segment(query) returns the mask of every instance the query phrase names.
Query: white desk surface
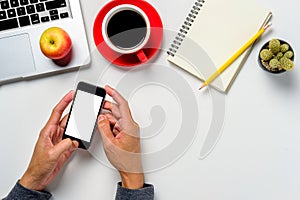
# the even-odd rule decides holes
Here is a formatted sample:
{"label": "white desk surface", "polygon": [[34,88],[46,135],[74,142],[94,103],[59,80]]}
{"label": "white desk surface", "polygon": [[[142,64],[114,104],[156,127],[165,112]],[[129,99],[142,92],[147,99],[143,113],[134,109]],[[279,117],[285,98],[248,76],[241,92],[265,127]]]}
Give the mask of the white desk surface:
{"label": "white desk surface", "polygon": [[[197,199],[224,200],[269,199],[276,200],[298,199],[300,195],[300,136],[299,131],[300,109],[300,71],[298,59],[300,42],[298,22],[300,16],[298,0],[258,0],[274,13],[272,31],[264,36],[255,47],[228,94],[224,96],[225,116],[220,139],[211,154],[203,160],[199,159],[200,150],[211,122],[213,107],[210,92],[197,92],[200,82],[170,64],[166,60],[166,51],[171,41],[167,36],[167,32],[177,32],[194,0],[175,1],[167,0],[148,0],[157,9],[163,21],[166,33],[160,52],[150,65],[134,71],[128,71],[113,67],[95,50],[92,34],[93,21],[100,8],[108,1],[90,0],[82,2],[90,48],[92,52],[92,63],[88,69],[40,79],[9,84],[0,87],[1,166],[0,175],[0,196],[4,197],[26,169],[39,132],[46,121],[52,108],[64,94],[75,87],[75,83],[80,79],[116,86],[123,81],[136,89],[127,95],[135,117],[142,127],[151,126],[151,107],[155,117],[165,117],[165,121],[158,133],[142,139],[143,152],[157,156],[177,138],[180,122],[185,123],[190,119],[180,119],[185,106],[180,104],[183,97],[173,92],[171,88],[184,81],[189,84],[191,88],[179,88],[195,93],[191,102],[197,102],[195,109],[198,107],[197,131],[192,141],[176,156],[170,154],[170,164],[167,156],[162,155],[155,164],[146,162],[146,181],[155,185],[155,199]],[[119,179],[118,173],[105,165],[106,161],[98,162],[89,152],[77,151],[61,173],[48,189],[56,199],[90,199],[114,199],[116,184]],[[291,43],[295,51],[296,59],[296,68],[291,72],[276,76],[263,71],[257,66],[257,54],[261,45],[274,36],[285,39]],[[170,80],[171,73],[176,73],[174,80],[168,85],[157,80]],[[159,68],[167,69],[170,73],[162,73],[160,78],[155,74]],[[137,84],[131,77],[146,81],[146,85]],[[163,115],[158,115],[161,110],[165,111]],[[117,88],[125,89],[124,85]]]}

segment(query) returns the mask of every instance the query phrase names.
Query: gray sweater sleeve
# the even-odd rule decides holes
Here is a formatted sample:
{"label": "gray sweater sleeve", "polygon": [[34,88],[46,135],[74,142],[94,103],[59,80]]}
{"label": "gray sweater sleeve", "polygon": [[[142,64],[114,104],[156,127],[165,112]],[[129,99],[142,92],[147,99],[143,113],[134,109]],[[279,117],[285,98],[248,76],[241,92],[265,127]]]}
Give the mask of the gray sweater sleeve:
{"label": "gray sweater sleeve", "polygon": [[154,198],[154,189],[153,185],[148,184],[144,184],[144,187],[140,189],[134,190],[129,189],[121,187],[121,182],[119,182],[117,186],[117,191],[115,200],[153,200]]}
{"label": "gray sweater sleeve", "polygon": [[[136,190],[127,189],[122,187],[120,182],[119,182],[117,187],[116,200],[153,200],[154,198],[154,188],[152,185],[148,184],[144,184],[144,187],[140,189]],[[7,197],[6,197],[2,200],[48,200],[50,199],[52,195],[48,192],[44,191],[36,191],[27,189],[17,182],[13,189],[10,192]]]}
{"label": "gray sweater sleeve", "polygon": [[40,200],[48,200],[50,199],[52,195],[48,192],[44,191],[38,191],[30,190],[26,188],[25,188],[18,182],[17,182],[13,189],[10,192],[7,197],[6,196],[3,200]]}

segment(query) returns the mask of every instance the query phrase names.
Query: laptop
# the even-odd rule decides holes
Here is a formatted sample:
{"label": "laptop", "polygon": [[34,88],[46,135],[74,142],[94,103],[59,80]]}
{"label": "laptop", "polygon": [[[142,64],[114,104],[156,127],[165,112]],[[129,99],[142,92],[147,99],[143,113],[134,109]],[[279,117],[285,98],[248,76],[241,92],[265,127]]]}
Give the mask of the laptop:
{"label": "laptop", "polygon": [[[87,66],[90,62],[90,56],[80,4],[80,0],[0,0],[0,85],[12,82],[40,77],[56,74],[64,72],[77,70],[81,66]],[[69,63],[64,66],[59,66],[52,60],[44,56],[40,50],[39,41],[40,37],[44,30],[52,26],[61,27],[70,35],[72,42],[72,57]]]}

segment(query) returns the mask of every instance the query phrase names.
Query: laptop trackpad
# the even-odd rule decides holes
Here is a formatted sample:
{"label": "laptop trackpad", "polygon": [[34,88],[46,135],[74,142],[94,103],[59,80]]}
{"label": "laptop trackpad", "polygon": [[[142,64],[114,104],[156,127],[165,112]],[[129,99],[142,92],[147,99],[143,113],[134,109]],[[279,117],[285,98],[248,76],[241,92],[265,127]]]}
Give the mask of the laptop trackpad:
{"label": "laptop trackpad", "polygon": [[0,80],[12,78],[22,77],[22,76],[35,71],[35,67],[33,57],[32,51],[28,34],[20,34],[22,35],[10,36],[12,37],[7,37],[0,39],[0,57],[1,61],[0,68]]}

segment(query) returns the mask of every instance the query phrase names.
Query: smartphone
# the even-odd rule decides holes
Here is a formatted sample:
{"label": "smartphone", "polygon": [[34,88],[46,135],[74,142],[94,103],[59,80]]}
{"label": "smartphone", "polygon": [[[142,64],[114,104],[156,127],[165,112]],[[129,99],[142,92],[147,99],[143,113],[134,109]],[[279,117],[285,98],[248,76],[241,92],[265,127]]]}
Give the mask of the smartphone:
{"label": "smartphone", "polygon": [[63,139],[68,138],[78,141],[79,145],[79,148],[88,149],[91,143],[94,131],[97,126],[97,119],[100,114],[103,103],[105,98],[106,92],[103,88],[92,85],[88,83],[83,82],[79,82],[77,86],[76,92],[72,103],[67,121],[63,136]]}

